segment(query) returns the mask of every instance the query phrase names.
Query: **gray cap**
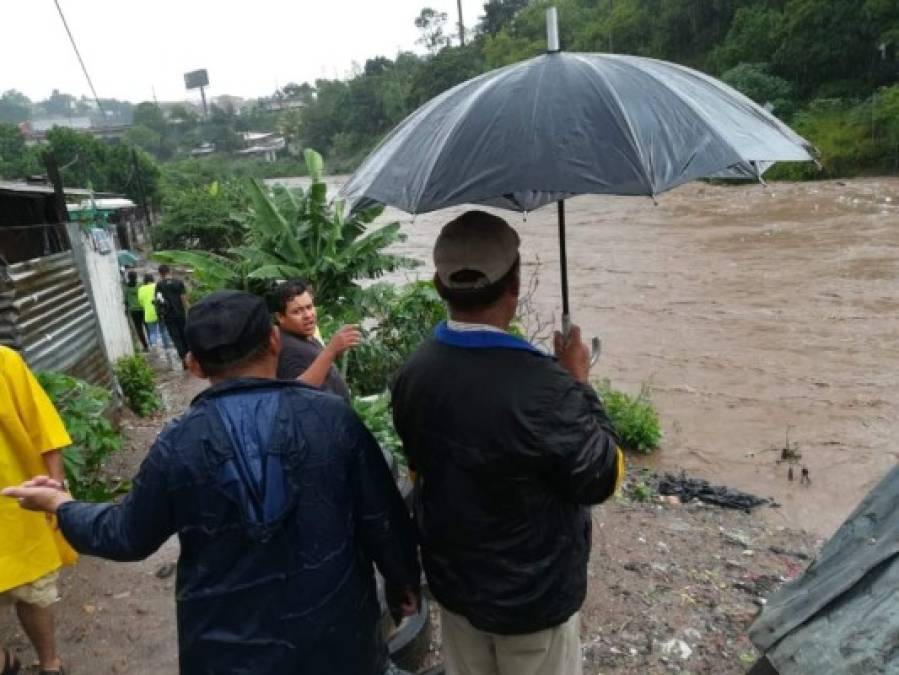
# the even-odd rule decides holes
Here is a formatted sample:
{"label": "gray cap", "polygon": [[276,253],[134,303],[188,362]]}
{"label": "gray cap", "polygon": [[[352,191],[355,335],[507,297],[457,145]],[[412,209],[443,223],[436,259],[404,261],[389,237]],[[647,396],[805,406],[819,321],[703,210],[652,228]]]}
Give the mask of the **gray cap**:
{"label": "gray cap", "polygon": [[502,279],[513,267],[519,256],[520,237],[502,218],[483,211],[469,211],[445,225],[436,240],[433,253],[437,276],[447,289],[474,289],[488,286]]}

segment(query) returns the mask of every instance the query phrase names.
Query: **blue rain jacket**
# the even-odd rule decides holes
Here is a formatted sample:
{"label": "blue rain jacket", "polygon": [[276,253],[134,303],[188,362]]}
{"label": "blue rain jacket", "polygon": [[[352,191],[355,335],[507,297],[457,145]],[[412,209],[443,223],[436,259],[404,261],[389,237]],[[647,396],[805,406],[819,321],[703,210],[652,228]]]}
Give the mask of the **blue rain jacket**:
{"label": "blue rain jacket", "polygon": [[64,537],[81,553],[122,561],[141,560],[155,551],[171,534],[177,533],[181,544],[176,591],[181,673],[186,675],[229,674],[367,675],[384,672],[386,649],[381,635],[372,561],[384,577],[389,592],[419,585],[419,573],[413,525],[378,445],[349,407],[339,398],[293,382],[246,379],[221,383],[198,396],[184,416],[163,430],[139,470],[129,495],[119,504],[66,503],[58,513]]}

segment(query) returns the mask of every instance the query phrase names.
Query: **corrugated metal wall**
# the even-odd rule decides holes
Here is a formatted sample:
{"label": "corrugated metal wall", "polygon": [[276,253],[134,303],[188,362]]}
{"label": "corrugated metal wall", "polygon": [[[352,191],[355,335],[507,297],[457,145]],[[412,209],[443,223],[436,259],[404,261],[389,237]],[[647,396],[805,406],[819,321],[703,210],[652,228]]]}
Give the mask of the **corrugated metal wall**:
{"label": "corrugated metal wall", "polygon": [[103,351],[96,317],[78,271],[71,250],[0,268],[0,342],[20,350],[31,368],[36,371],[61,371],[107,388],[113,387],[112,375]]}

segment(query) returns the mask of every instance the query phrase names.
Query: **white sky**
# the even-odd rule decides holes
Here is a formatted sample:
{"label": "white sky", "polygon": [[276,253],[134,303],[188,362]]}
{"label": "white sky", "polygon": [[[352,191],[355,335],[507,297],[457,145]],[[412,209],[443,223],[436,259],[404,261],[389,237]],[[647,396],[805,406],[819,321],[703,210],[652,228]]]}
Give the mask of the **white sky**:
{"label": "white sky", "polygon": [[[228,94],[247,97],[266,95],[289,82],[348,76],[354,60],[362,65],[366,58],[382,55],[393,57],[399,49],[421,51],[414,20],[424,5],[449,13],[447,32],[455,30],[457,0],[59,0],[100,97],[139,101],[151,99],[154,86],[159,101],[198,97],[198,93],[184,91],[183,72],[206,67],[210,79],[209,96]],[[91,94],[52,0],[0,0],[0,11],[4,16],[0,32],[0,91],[16,88],[36,101],[47,97],[53,88],[78,96]],[[473,27],[482,13],[483,0],[462,0],[466,28]]]}

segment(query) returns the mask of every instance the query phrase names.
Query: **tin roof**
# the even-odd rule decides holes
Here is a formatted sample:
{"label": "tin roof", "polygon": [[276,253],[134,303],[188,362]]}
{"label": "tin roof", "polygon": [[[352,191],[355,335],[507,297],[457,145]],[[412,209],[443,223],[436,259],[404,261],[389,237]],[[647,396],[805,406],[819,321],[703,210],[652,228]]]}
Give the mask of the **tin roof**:
{"label": "tin roof", "polygon": [[[18,181],[6,181],[0,180],[0,193],[30,195],[52,195],[54,192],[53,186],[49,184],[39,183],[30,183]],[[64,193],[68,196],[89,197],[92,193],[92,191],[82,188],[78,188],[64,187]],[[94,192],[93,193],[95,197],[104,196],[117,197],[116,193]]]}

